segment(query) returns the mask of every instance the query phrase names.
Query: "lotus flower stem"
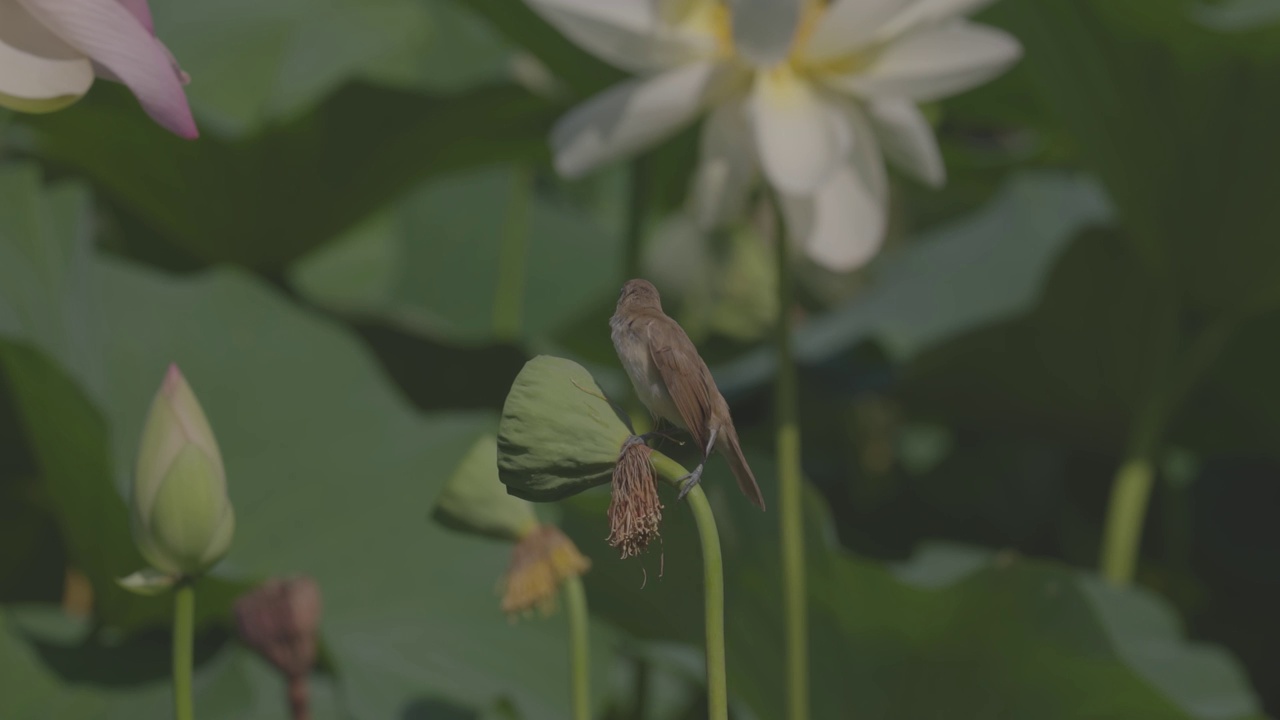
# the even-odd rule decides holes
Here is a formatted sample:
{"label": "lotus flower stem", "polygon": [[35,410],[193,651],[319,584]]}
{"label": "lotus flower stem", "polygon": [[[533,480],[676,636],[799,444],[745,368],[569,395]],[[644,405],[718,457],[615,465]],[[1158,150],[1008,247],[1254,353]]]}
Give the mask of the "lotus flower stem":
{"label": "lotus flower stem", "polygon": [[629,163],[629,180],[630,188],[626,224],[624,270],[627,279],[642,277],[643,242],[649,202],[649,176],[648,161],[642,153]]}
{"label": "lotus flower stem", "polygon": [[569,625],[569,632],[571,659],[571,695],[573,716],[573,720],[590,720],[591,714],[590,691],[590,677],[589,614],[583,582],[580,576],[572,575],[563,582]]}
{"label": "lotus flower stem", "polygon": [[[624,280],[643,277],[643,247],[650,196],[649,190],[650,164],[647,154],[641,153],[628,163],[628,174],[629,190],[625,220],[624,251]],[[634,394],[630,394],[626,410],[632,421],[632,428],[637,433],[643,433],[651,429],[649,423],[650,413]]]}
{"label": "lotus flower stem", "polygon": [[[695,485],[686,497],[698,530],[703,558],[705,610],[706,656],[708,700],[708,720],[728,720],[728,705],[724,621],[724,593],[722,556],[716,523],[710,506],[700,485]],[[653,452],[652,459],[655,469],[664,480],[677,487],[688,473],[681,465],[657,452]]]}
{"label": "lotus flower stem", "polygon": [[1132,582],[1140,554],[1141,539],[1154,478],[1154,460],[1161,449],[1161,440],[1167,424],[1196,383],[1219,356],[1243,318],[1235,313],[1226,313],[1205,327],[1183,351],[1179,347],[1179,339],[1176,335],[1159,338],[1167,350],[1159,354],[1161,364],[1149,373],[1153,383],[1135,421],[1127,455],[1116,473],[1108,506],[1100,559],[1101,570],[1105,578],[1113,584],[1126,585]]}
{"label": "lotus flower stem", "polygon": [[808,636],[805,552],[804,547],[801,448],[801,434],[799,424],[797,380],[791,340],[791,310],[793,295],[787,230],[780,200],[775,192],[769,191],[778,230],[775,238],[778,303],[777,337],[778,367],[775,405],[781,547],[786,638],[787,720],[806,720],[809,716]]}
{"label": "lotus flower stem", "polygon": [[1109,504],[1102,551],[1102,567],[1104,576],[1112,583],[1122,585],[1131,582],[1134,573],[1147,506],[1153,482],[1153,468],[1149,456],[1135,456],[1126,460],[1117,471]]}
{"label": "lotus flower stem", "polygon": [[519,167],[514,172],[511,190],[511,201],[506,209],[507,216],[503,226],[499,253],[498,282],[494,306],[493,323],[494,334],[501,340],[514,341],[519,338],[523,317],[527,248],[533,197],[533,184],[532,171],[526,167]]}
{"label": "lotus flower stem", "polygon": [[194,720],[192,689],[195,595],[194,585],[188,580],[183,580],[176,586],[173,637],[173,682],[175,701],[175,720]]}

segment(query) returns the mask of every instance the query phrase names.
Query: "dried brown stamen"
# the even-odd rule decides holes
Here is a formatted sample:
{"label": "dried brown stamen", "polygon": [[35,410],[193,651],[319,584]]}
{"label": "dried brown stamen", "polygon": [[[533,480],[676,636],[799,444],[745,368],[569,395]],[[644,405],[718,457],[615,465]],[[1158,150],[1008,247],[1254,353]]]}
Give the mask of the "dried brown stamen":
{"label": "dried brown stamen", "polygon": [[613,472],[611,501],[608,511],[610,526],[609,545],[620,549],[622,559],[638,555],[645,551],[652,540],[659,537],[662,509],[656,486],[656,474],[651,462],[652,449],[642,442],[628,442],[623,448]]}

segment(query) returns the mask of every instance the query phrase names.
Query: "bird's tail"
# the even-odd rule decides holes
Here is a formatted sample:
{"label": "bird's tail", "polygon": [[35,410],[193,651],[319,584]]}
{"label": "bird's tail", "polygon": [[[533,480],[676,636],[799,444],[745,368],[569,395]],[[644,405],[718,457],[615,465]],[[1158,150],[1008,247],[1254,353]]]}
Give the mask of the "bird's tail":
{"label": "bird's tail", "polygon": [[720,451],[726,458],[741,490],[753,504],[762,510],[766,507],[761,491],[743,454],[736,430],[730,423],[721,428],[721,434],[718,443]]}

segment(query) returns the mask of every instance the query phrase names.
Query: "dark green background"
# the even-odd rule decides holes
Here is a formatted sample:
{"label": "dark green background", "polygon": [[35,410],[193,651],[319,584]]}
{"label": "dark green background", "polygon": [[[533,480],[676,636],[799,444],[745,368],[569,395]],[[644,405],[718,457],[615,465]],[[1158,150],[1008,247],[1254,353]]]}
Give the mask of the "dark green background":
{"label": "dark green background", "polygon": [[[324,590],[324,662],[313,683],[317,718],[563,718],[569,712],[564,616],[508,624],[494,592],[508,548],[449,532],[428,520],[432,499],[477,435],[493,431],[505,391],[526,358],[549,352],[584,362],[610,394],[627,398],[605,324],[625,272],[624,234],[633,209],[649,229],[647,270],[714,365],[767,498],[776,497],[771,451],[770,255],[749,225],[711,238],[687,237],[676,220],[697,148],[689,131],[647,156],[643,175],[620,164],[570,184],[553,176],[545,142],[550,123],[577,101],[621,76],[573,47],[515,0],[154,0],[157,29],[195,79],[187,90],[204,137],[188,144],[154,127],[123,88],[102,82],[74,108],[46,117],[0,116],[0,718],[140,718],[168,713],[166,601],[125,595],[112,580],[139,568],[122,499],[146,408],[170,360],[180,364],[205,407],[223,450],[239,527],[230,556],[200,588],[196,690],[200,718],[283,718],[283,683],[231,636],[229,606],[237,594],[268,576],[307,572]],[[892,238],[878,262],[851,279],[798,267],[805,321],[798,332],[808,516],[814,717],[819,718],[1183,718],[1241,720],[1280,713],[1280,456],[1280,10],[1274,0],[1004,0],[981,15],[1023,41],[1025,60],[994,84],[932,107],[951,180],[940,192],[894,177]],[[662,547],[624,564],[606,544],[605,489],[541,510],[559,521],[595,563],[586,583],[593,616],[594,698],[600,718],[650,720],[701,717],[701,596],[695,539],[687,512],[669,497]],[[730,689],[737,718],[780,718],[784,702],[776,513],[759,514],[737,494],[722,463],[713,462],[704,482],[719,517],[726,553]],[[1154,382],[1210,328],[1226,328],[1225,341],[1169,412],[1135,590],[1109,589],[1093,574],[1110,480]],[[69,618],[59,609],[66,567],[82,570],[96,590],[92,618]],[[531,55],[558,77],[558,92],[536,94],[516,80]]]}

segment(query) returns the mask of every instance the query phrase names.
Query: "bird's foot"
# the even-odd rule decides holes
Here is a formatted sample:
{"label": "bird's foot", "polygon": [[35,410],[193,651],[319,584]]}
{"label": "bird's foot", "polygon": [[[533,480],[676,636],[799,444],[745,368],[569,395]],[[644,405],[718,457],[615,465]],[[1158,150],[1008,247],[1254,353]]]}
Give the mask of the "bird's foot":
{"label": "bird's foot", "polygon": [[677,500],[683,500],[686,495],[699,483],[704,469],[704,464],[700,464],[691,472],[679,480],[680,488]]}
{"label": "bird's foot", "polygon": [[630,435],[624,443],[620,451],[620,455],[624,454],[630,448],[636,445],[647,443],[647,434],[645,435]]}

